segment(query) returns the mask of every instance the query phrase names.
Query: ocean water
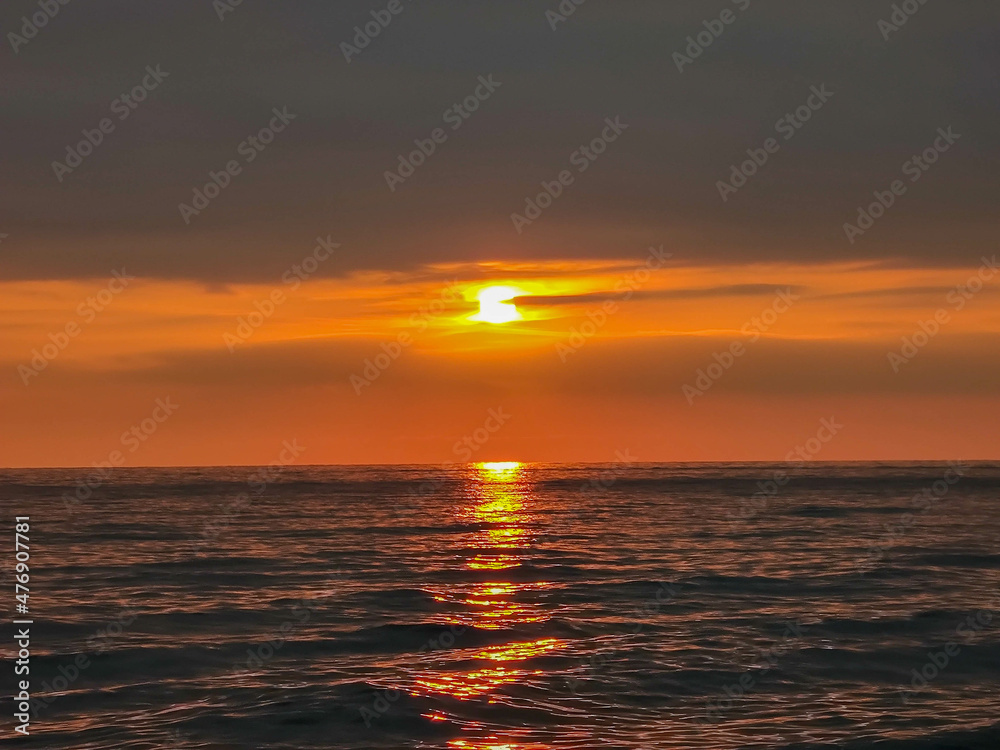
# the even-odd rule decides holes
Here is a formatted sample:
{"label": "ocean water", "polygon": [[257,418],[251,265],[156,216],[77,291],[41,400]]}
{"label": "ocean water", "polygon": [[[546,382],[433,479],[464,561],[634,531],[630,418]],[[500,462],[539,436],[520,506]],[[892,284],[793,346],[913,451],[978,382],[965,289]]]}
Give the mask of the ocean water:
{"label": "ocean water", "polygon": [[[291,467],[269,474],[253,468],[116,470],[81,488],[86,470],[0,471],[0,505],[5,523],[30,514],[33,718],[31,748],[473,748],[503,750],[558,748],[883,748],[889,750],[1000,749],[1000,464],[819,464],[795,468],[761,464],[595,466],[491,464],[456,467]],[[9,641],[3,645],[5,697],[12,677]],[[2,565],[3,589],[12,592],[12,559]],[[12,737],[12,718],[6,710],[2,737]]]}

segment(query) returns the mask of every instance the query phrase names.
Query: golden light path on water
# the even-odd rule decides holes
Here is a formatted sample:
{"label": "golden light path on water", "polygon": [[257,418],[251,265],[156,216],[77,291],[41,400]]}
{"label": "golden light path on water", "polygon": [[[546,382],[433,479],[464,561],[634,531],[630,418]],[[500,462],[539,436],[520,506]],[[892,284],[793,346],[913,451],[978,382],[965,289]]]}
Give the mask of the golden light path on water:
{"label": "golden light path on water", "polygon": [[[516,462],[479,463],[470,466],[465,504],[456,510],[456,521],[476,529],[465,534],[462,546],[465,558],[462,564],[474,580],[468,584],[437,588],[431,592],[436,601],[456,606],[456,610],[448,617],[451,624],[483,630],[498,631],[547,620],[552,615],[539,604],[522,600],[527,595],[550,586],[549,582],[512,580],[511,571],[522,566],[536,532],[530,484],[526,479],[523,465]],[[517,640],[470,650],[462,655],[462,660],[478,662],[474,669],[424,673],[415,678],[414,695],[429,695],[497,703],[501,688],[543,675],[543,670],[528,667],[524,662],[565,647],[565,640],[548,637],[531,640]],[[462,722],[462,729],[470,736],[449,741],[450,747],[472,750],[546,750],[551,746],[516,741],[517,731],[504,732],[504,737],[476,722]],[[423,715],[434,722],[454,720],[444,712],[434,711]],[[476,580],[486,574],[487,580]]]}

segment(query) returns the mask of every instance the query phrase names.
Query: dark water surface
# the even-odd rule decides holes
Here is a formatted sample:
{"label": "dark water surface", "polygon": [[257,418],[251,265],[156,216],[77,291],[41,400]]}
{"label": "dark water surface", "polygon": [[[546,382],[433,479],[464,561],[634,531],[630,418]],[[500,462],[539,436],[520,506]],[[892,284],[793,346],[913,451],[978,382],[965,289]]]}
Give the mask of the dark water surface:
{"label": "dark water surface", "polygon": [[[0,471],[0,506],[11,536],[14,515],[31,515],[32,691],[40,699],[27,748],[474,748],[500,750],[555,748],[1000,748],[1000,464],[818,464],[783,475],[778,465],[550,466],[288,468],[272,480],[252,469],[117,470],[84,499],[75,501],[80,470]],[[10,640],[4,639],[4,696],[12,679]],[[2,567],[3,589],[12,593],[12,558]],[[4,595],[7,623],[13,615],[13,595]]]}

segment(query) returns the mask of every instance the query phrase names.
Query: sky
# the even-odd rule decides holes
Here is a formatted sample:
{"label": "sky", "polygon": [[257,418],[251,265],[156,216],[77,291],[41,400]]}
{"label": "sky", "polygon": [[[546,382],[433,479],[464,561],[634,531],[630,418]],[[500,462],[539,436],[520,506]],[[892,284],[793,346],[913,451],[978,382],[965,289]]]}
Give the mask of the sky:
{"label": "sky", "polygon": [[[0,11],[4,170],[0,226],[0,466],[260,464],[274,461],[296,440],[298,463],[436,463],[459,461],[725,461],[998,459],[1000,272],[995,238],[1000,8],[990,2],[888,3],[641,2],[315,2],[69,2],[49,18],[35,1],[11,0]],[[480,320],[479,293],[500,286],[517,319],[501,324]]]}

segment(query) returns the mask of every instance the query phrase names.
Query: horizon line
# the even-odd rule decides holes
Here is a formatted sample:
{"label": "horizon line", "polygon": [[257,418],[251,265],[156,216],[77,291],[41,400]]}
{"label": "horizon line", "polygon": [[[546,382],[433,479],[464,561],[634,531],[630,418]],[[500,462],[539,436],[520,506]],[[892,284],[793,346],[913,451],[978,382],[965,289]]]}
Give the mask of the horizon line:
{"label": "horizon line", "polygon": [[85,466],[1,466],[0,471],[82,470],[195,469],[233,469],[237,468],[256,469],[272,467],[282,469],[332,468],[385,468],[426,467],[442,469],[455,467],[478,466],[494,463],[511,463],[521,465],[548,466],[617,466],[625,468],[632,467],[670,466],[765,465],[778,465],[790,467],[817,465],[878,464],[895,465],[964,463],[969,464],[981,464],[1000,463],[1000,458],[978,459],[942,458],[938,459],[854,459],[799,461],[774,460],[644,461],[524,461],[513,460],[469,462],[347,463],[289,464],[277,466],[273,463],[257,464],[168,464],[158,465],[108,466],[93,465]]}

